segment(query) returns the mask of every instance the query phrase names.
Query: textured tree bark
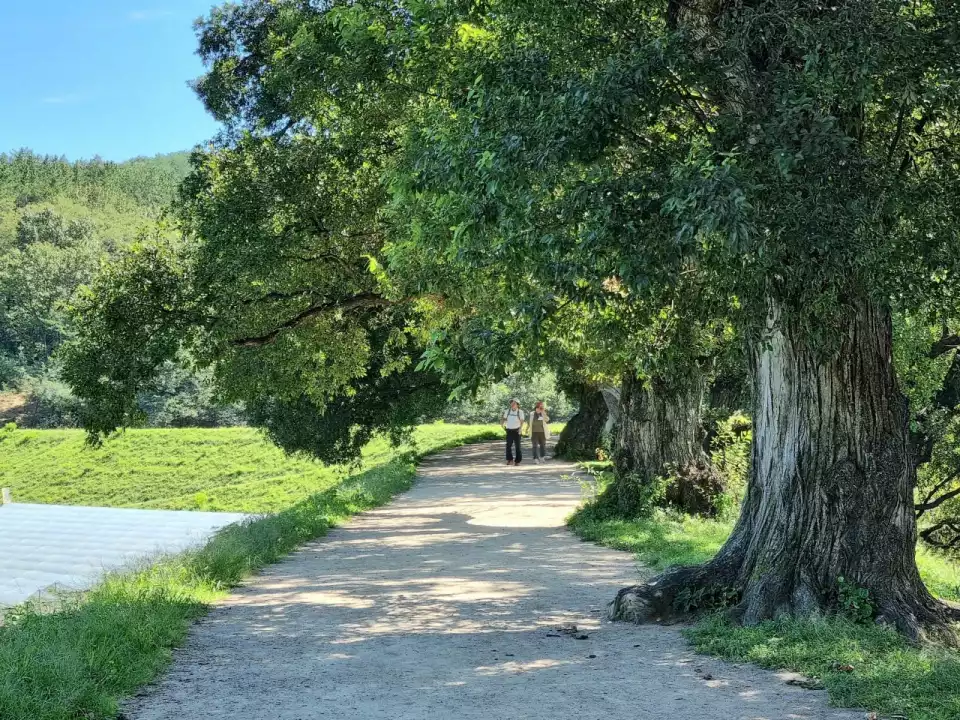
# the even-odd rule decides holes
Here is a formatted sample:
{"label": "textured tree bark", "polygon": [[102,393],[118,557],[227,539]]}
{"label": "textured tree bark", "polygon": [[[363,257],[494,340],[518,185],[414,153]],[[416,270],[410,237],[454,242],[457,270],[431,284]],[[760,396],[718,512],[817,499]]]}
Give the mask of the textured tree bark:
{"label": "textured tree bark", "polygon": [[752,372],[755,392],[753,470],[742,514],[730,538],[714,559],[702,566],[672,569],[645,584],[622,590],[610,607],[612,618],[636,621],[668,617],[720,599],[735,599],[734,615],[749,625],[783,614],[806,615],[835,607],[839,578],[870,591],[878,622],[892,624],[913,640],[930,637],[956,642],[948,621],[952,611],[932,597],[920,579],[915,560],[916,529],[913,509],[915,473],[908,435],[908,406],[897,385],[891,354],[892,333],[889,311],[866,300],[855,302],[835,354],[825,358],[810,344],[807,336],[771,311],[766,338],[752,347]]}
{"label": "textured tree bark", "polygon": [[601,447],[604,429],[607,424],[610,413],[609,407],[602,390],[595,387],[585,386],[581,389],[578,411],[565,426],[556,444],[555,453],[558,457],[570,460],[596,460],[597,450]]}
{"label": "textured tree bark", "polygon": [[647,383],[640,382],[633,373],[626,373],[621,389],[620,414],[614,446],[615,480],[612,488],[620,513],[630,516],[646,510],[663,478],[670,478],[664,499],[667,504],[692,514],[713,515],[717,509],[716,501],[723,489],[721,478],[714,470],[704,447],[704,429],[702,423],[706,386],[703,376],[691,378],[681,384],[670,384],[656,378]]}

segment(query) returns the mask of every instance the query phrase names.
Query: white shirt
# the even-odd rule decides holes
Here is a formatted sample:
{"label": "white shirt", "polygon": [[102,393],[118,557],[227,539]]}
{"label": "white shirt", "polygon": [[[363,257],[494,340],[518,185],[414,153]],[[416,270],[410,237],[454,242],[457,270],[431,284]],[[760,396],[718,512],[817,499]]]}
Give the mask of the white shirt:
{"label": "white shirt", "polygon": [[512,430],[519,429],[522,427],[524,420],[524,413],[521,408],[516,410],[508,409],[502,416],[505,421],[505,427]]}

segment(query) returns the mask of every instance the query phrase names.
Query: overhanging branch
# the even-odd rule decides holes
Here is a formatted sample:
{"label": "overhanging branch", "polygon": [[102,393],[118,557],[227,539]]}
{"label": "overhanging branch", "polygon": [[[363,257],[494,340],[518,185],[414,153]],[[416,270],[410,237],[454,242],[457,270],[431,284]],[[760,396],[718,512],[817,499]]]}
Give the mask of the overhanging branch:
{"label": "overhanging branch", "polygon": [[315,304],[311,306],[262,335],[231,340],[231,345],[238,347],[259,347],[272,343],[285,330],[297,327],[314,318],[329,312],[340,311],[344,312],[371,307],[384,307],[394,304],[394,302],[375,293],[363,293],[343,299]]}
{"label": "overhanging branch", "polygon": [[937,342],[933,344],[928,352],[929,359],[935,359],[953,350],[960,348],[960,335],[948,332],[945,328],[941,337]]}
{"label": "overhanging branch", "polygon": [[[912,149],[908,149],[904,154],[898,170],[897,177],[900,179],[914,162],[914,153]],[[914,127],[913,134],[915,138],[920,137],[931,119],[929,115],[923,115],[917,122]]]}
{"label": "overhanging branch", "polygon": [[960,495],[960,487],[958,487],[934,499],[924,503],[915,505],[915,509],[918,518],[927,512],[936,509],[948,501]]}
{"label": "overhanging branch", "polygon": [[944,550],[953,549],[960,546],[960,524],[949,521],[943,521],[921,531],[920,535],[930,545]]}

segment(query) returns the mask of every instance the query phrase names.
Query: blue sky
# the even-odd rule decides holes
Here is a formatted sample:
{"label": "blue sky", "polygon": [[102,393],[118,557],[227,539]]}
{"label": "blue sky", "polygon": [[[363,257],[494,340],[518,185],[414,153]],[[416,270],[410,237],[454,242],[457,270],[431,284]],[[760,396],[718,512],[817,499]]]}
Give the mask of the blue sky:
{"label": "blue sky", "polygon": [[209,12],[213,0],[122,0],[0,0],[0,27],[4,28],[0,57],[0,151],[29,147],[37,152],[68,156],[72,160],[98,155],[111,161],[188,149],[216,134],[217,126],[186,83],[202,72],[192,25],[194,19]]}

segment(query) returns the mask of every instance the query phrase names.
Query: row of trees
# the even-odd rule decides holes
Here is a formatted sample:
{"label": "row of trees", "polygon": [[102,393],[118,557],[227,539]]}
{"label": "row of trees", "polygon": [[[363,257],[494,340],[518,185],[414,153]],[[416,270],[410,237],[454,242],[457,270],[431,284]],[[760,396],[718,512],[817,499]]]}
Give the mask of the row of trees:
{"label": "row of trees", "polygon": [[[917,511],[950,495],[954,474],[934,449],[956,406],[950,394],[960,241],[960,72],[954,48],[960,37],[960,7],[946,0],[863,0],[827,5],[805,0],[575,0],[568,2],[347,0],[324,3],[249,0],[217,9],[199,25],[199,50],[209,70],[196,84],[199,96],[227,129],[211,149],[196,153],[177,205],[183,240],[140,244],[98,279],[78,307],[84,329],[68,353],[66,375],[87,404],[86,425],[97,435],[133,421],[138,390],[166,360],[186,350],[210,367],[224,396],[244,403],[280,444],[333,460],[354,455],[373,431],[398,432],[482,384],[531,363],[552,369],[585,408],[601,406],[594,389],[621,384],[616,499],[626,511],[643,504],[656,477],[674,477],[674,503],[702,504],[722,482],[702,448],[708,410],[750,397],[753,422],[752,468],[739,522],[724,548],[704,566],[677,569],[617,595],[614,615],[637,620],[676,613],[680,598],[735,598],[735,613],[746,623],[830,609],[841,577],[871,591],[879,618],[910,636],[952,638],[954,612],[923,586],[914,559]],[[925,448],[945,483],[917,502],[917,466]],[[894,367],[894,353],[916,403],[912,409]],[[894,343],[894,319],[915,343]]]}
{"label": "row of trees", "polygon": [[[67,386],[60,382],[56,349],[75,334],[75,320],[68,309],[79,289],[90,282],[103,262],[109,262],[133,242],[163,231],[163,217],[189,167],[187,152],[117,164],[83,160],[75,163],[22,151],[8,156],[0,155],[0,392],[10,390],[23,400],[0,417],[0,424],[10,418],[30,427],[68,427],[77,424],[78,402]],[[145,423],[155,426],[196,426],[233,425],[245,422],[241,406],[220,404],[209,368],[196,369],[190,357],[182,354],[162,366],[149,386],[139,393],[137,402]],[[486,397],[454,404],[444,410],[445,419],[472,422],[490,421],[513,395],[546,398],[557,417],[567,417],[573,412],[565,396],[557,391],[552,373],[531,378],[512,377],[485,390]]]}

